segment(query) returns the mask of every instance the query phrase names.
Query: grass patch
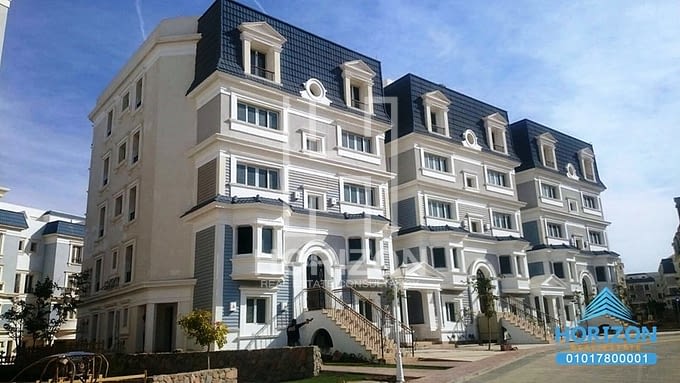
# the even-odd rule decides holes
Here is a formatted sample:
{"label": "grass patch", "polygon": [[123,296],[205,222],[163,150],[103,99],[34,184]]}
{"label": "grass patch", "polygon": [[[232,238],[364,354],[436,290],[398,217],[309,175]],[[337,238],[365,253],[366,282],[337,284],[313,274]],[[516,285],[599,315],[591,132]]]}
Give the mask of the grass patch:
{"label": "grass patch", "polygon": [[[335,366],[350,366],[359,367],[382,368],[389,368],[396,369],[396,364],[387,364],[365,363],[360,363],[338,362],[325,362],[324,365]],[[413,369],[436,370],[445,370],[451,368],[450,366],[436,366],[418,365],[404,364],[403,367],[405,369]]]}
{"label": "grass patch", "polygon": [[322,371],[319,376],[300,380],[290,381],[288,382],[291,383],[340,383],[356,381],[367,380],[383,381],[388,382],[393,381],[394,377],[379,376],[363,374],[355,374],[336,372],[326,372]]}

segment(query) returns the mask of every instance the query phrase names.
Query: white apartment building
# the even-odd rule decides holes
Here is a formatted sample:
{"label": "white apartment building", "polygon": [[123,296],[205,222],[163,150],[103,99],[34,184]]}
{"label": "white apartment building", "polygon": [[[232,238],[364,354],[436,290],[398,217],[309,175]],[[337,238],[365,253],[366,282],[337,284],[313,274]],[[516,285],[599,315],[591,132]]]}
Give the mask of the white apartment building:
{"label": "white apartment building", "polygon": [[[10,309],[16,300],[30,300],[33,289],[38,281],[49,278],[61,288],[74,288],[72,276],[80,272],[83,253],[83,239],[85,230],[83,217],[53,211],[49,211],[2,202],[0,202],[0,312],[5,312]],[[0,355],[7,357],[12,356],[16,350],[14,341],[0,324]],[[55,339],[75,339],[76,316],[72,315],[60,329]],[[10,189],[0,188],[0,199]]]}
{"label": "white apartment building", "polygon": [[1,65],[2,56],[4,41],[6,25],[10,6],[11,4],[11,0],[0,0],[0,63]]}

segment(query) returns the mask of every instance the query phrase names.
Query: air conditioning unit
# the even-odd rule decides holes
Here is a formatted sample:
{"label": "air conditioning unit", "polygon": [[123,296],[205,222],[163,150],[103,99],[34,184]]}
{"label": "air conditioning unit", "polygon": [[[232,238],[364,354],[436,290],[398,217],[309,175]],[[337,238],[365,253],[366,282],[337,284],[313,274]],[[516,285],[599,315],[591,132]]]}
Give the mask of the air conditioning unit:
{"label": "air conditioning unit", "polygon": [[329,204],[330,206],[334,206],[338,204],[338,198],[332,197],[333,198],[329,198]]}
{"label": "air conditioning unit", "polygon": [[292,193],[291,194],[291,200],[294,201],[302,200],[303,196],[303,193],[300,191],[296,191]]}

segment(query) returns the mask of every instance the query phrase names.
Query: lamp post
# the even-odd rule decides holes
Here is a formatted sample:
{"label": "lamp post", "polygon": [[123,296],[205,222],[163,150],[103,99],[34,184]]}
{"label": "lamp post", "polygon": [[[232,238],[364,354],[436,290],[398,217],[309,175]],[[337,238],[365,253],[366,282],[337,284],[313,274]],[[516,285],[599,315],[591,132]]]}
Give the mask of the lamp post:
{"label": "lamp post", "polygon": [[[394,325],[395,343],[396,347],[395,354],[396,369],[395,378],[395,383],[405,383],[404,376],[400,340],[400,328],[397,309],[398,301],[399,287],[396,279],[391,277],[387,268],[383,268],[383,273],[384,272],[387,284],[391,286],[393,298],[392,309],[392,314],[394,318]],[[406,267],[403,263],[400,267],[401,273],[403,278],[405,274],[405,269]]]}

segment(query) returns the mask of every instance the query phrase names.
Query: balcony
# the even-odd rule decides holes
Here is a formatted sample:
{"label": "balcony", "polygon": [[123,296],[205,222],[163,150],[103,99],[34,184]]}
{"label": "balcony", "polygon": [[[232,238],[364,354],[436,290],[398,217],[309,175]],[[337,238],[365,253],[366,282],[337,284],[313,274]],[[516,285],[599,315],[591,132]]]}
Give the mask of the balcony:
{"label": "balcony", "polygon": [[530,289],[530,283],[528,277],[518,276],[504,276],[499,279],[501,286],[501,290],[505,293],[529,293]]}
{"label": "balcony", "polygon": [[281,278],[284,276],[284,263],[282,259],[268,255],[241,254],[237,255],[232,258],[232,279],[237,280],[263,280]]}
{"label": "balcony", "polygon": [[273,81],[275,80],[274,76],[274,72],[262,67],[256,66],[252,65],[254,66],[251,66],[251,74],[268,80]]}

